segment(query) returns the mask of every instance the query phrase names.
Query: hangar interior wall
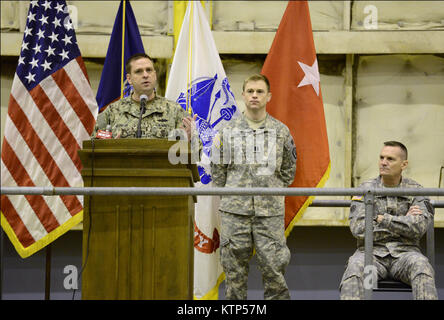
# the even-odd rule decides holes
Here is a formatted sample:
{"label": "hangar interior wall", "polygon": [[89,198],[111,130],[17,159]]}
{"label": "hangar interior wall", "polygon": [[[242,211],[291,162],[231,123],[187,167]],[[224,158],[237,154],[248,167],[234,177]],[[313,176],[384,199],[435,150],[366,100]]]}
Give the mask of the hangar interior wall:
{"label": "hangar interior wall", "polygon": [[[383,141],[396,139],[405,142],[410,151],[409,168],[405,173],[427,187],[443,187],[444,159],[444,52],[436,42],[444,42],[444,3],[435,1],[311,1],[309,3],[320,72],[332,167],[326,187],[352,187],[367,179],[376,176],[378,155]],[[231,87],[242,109],[241,88],[242,82],[249,74],[260,71],[267,52],[286,6],[287,1],[203,1],[212,24],[212,28]],[[106,50],[119,2],[115,1],[67,1],[76,29],[80,49],[85,60],[93,91],[97,91]],[[169,59],[173,56],[172,20],[173,16],[172,1],[132,1],[132,5],[147,52],[156,58],[159,75],[159,92],[164,93]],[[27,14],[28,3],[21,1],[1,1],[1,33],[2,37],[1,76],[1,119],[2,129],[6,117],[9,95]],[[344,208],[308,208],[298,225],[347,225],[348,210]],[[435,226],[444,227],[444,209],[437,209]],[[103,40],[104,48],[98,53],[97,35]],[[430,38],[428,47],[418,43],[419,38]],[[259,44],[237,41],[246,36]],[[346,197],[322,197],[322,199],[346,199]],[[399,39],[406,36],[411,40],[407,44]],[[232,41],[225,41],[227,35]],[[3,129],[0,138],[3,143]]]}

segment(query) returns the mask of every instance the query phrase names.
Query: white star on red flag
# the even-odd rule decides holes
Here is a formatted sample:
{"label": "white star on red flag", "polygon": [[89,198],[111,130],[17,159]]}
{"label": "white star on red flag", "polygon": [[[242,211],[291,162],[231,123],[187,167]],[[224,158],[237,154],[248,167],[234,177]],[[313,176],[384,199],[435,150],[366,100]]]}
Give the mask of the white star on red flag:
{"label": "white star on red flag", "polygon": [[318,96],[319,96],[319,88],[320,78],[317,59],[315,59],[315,61],[312,66],[310,66],[298,61],[298,63],[302,69],[304,73],[304,77],[300,83],[299,83],[298,87],[301,87],[307,85],[312,85],[313,88]]}

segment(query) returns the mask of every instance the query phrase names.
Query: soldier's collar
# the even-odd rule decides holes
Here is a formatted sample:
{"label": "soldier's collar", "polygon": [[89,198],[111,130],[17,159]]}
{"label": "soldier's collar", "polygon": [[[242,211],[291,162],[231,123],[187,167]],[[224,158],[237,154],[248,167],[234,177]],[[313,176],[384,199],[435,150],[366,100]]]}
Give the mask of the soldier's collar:
{"label": "soldier's collar", "polygon": [[[247,119],[248,119],[244,112],[242,114],[242,120],[240,126],[240,128],[245,129],[254,130],[252,129],[251,129],[248,123]],[[260,120],[265,122],[257,129],[267,129],[270,117],[268,113],[266,113],[266,116],[264,120]]]}
{"label": "soldier's collar", "polygon": [[[129,97],[123,98],[127,101],[123,106],[122,111],[130,114],[134,116],[138,117],[140,113],[140,104],[139,102],[134,100],[131,96],[127,96]],[[147,101],[145,114],[144,112],[143,117],[150,115],[154,113],[163,113],[163,110],[159,104],[155,103],[154,102],[160,98],[156,94],[153,99]]]}
{"label": "soldier's collar", "polygon": [[259,120],[253,119],[252,119],[246,115],[245,111],[243,114],[247,120],[257,123],[262,122],[266,120],[268,114],[266,113],[265,112],[265,116],[264,118]]}
{"label": "soldier's collar", "polygon": [[148,101],[146,105],[146,111],[144,115],[149,115],[153,113],[163,113],[164,111],[161,104],[155,102],[161,98],[155,94],[154,98]]}
{"label": "soldier's collar", "polygon": [[395,186],[388,186],[384,185],[382,178],[382,177],[380,174],[378,177],[378,187],[385,188],[398,188],[403,186],[403,179],[402,175],[399,183],[399,184]]}
{"label": "soldier's collar", "polygon": [[[136,100],[132,97],[134,93],[133,91],[129,96],[129,97],[131,100],[133,102],[137,104],[140,104],[140,100],[138,101]],[[147,104],[148,104],[153,101],[157,99],[158,97],[155,91],[154,92],[154,97],[152,99],[148,100],[147,99]]]}

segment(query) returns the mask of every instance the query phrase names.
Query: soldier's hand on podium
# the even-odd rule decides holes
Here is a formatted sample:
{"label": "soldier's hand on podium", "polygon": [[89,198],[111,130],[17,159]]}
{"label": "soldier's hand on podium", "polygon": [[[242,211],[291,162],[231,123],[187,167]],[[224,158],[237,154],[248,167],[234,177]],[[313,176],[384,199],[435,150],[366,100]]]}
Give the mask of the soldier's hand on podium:
{"label": "soldier's hand on podium", "polygon": [[197,117],[197,115],[196,113],[193,117],[189,116],[188,116],[183,119],[183,128],[186,132],[187,133],[188,141],[192,140],[191,139],[192,133],[196,128],[195,122]]}

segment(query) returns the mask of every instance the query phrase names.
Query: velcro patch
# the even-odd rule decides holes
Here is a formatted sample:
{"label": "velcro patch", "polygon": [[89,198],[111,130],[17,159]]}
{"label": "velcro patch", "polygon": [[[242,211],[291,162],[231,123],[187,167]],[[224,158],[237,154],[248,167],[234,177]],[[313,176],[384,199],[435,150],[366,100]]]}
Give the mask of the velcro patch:
{"label": "velcro patch", "polygon": [[291,160],[294,162],[296,162],[297,158],[296,147],[295,145],[292,137],[289,138],[291,139],[287,141],[287,145],[286,146],[287,148],[290,152],[291,156]]}

